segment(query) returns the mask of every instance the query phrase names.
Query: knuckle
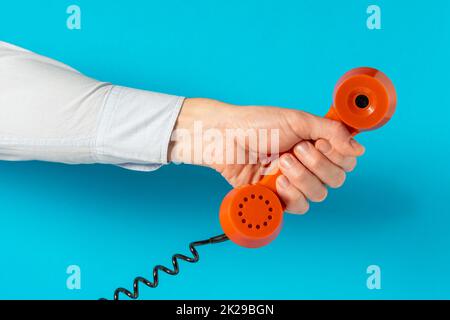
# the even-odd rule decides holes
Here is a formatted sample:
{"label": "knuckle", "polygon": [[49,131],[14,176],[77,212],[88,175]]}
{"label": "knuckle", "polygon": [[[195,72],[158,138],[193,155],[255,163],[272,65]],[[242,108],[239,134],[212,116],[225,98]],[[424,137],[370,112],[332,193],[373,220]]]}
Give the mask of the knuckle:
{"label": "knuckle", "polygon": [[283,161],[286,161],[289,156],[288,154],[284,154],[280,156],[279,157],[277,160],[278,161],[280,166],[283,167]]}
{"label": "knuckle", "polygon": [[317,156],[312,157],[310,161],[310,163],[311,169],[315,170],[319,170],[322,166],[322,161],[319,155],[315,155]]}
{"label": "knuckle", "polygon": [[308,173],[306,169],[303,165],[300,165],[292,172],[293,178],[297,183],[301,183],[303,182],[307,179]]}
{"label": "knuckle", "polygon": [[290,194],[286,194],[286,198],[287,202],[286,203],[287,207],[292,207],[293,203],[294,205],[298,199],[298,192],[291,189],[289,193]]}
{"label": "knuckle", "polygon": [[329,142],[323,139],[319,139],[315,144],[315,148],[325,155],[332,155],[333,151],[333,149]]}
{"label": "knuckle", "polygon": [[332,125],[332,128],[335,133],[341,133],[346,131],[346,129],[343,123],[339,121],[334,121]]}
{"label": "knuckle", "polygon": [[342,132],[343,129],[344,131],[344,125],[339,121],[333,121],[331,125],[331,129],[335,134],[338,133]]}
{"label": "knuckle", "polygon": [[335,122],[333,127],[334,137],[338,139],[339,140],[344,140],[350,137],[350,134],[347,128],[343,123],[339,122]]}

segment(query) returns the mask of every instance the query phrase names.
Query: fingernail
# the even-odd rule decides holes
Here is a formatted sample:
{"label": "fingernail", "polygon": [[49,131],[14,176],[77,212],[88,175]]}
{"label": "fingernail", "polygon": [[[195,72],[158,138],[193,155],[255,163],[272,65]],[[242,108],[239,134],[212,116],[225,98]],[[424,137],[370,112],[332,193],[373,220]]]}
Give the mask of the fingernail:
{"label": "fingernail", "polygon": [[304,153],[308,152],[309,147],[309,143],[307,142],[302,142],[300,143],[295,147],[297,152],[300,153]]}
{"label": "fingernail", "polygon": [[294,162],[291,156],[289,155],[285,156],[281,158],[281,163],[283,167],[287,168],[291,168],[293,166]]}
{"label": "fingernail", "polygon": [[362,153],[365,151],[365,148],[354,139],[351,139],[350,142],[351,145],[357,152]]}
{"label": "fingernail", "polygon": [[281,176],[278,178],[278,182],[281,187],[286,188],[289,186],[289,182],[285,176]]}
{"label": "fingernail", "polygon": [[322,153],[325,154],[331,151],[331,145],[326,141],[320,140],[316,145],[317,149]]}

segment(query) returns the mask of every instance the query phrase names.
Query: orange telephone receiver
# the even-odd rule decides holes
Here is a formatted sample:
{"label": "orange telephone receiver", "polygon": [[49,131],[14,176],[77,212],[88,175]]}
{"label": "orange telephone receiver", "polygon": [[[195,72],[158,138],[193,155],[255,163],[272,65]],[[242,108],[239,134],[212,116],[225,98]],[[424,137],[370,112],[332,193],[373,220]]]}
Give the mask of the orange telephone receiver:
{"label": "orange telephone receiver", "polygon": [[[275,239],[281,230],[285,206],[277,194],[276,181],[281,174],[279,170],[274,174],[268,175],[255,185],[248,185],[232,190],[224,199],[220,209],[220,220],[223,230],[230,240],[239,245],[250,248],[257,248],[267,245]],[[365,67],[354,69],[348,72],[338,81],[334,93],[334,102],[326,117],[344,123],[353,135],[366,131],[377,129],[387,123],[394,113],[396,108],[396,94],[394,86],[388,77],[382,72],[372,68]]]}

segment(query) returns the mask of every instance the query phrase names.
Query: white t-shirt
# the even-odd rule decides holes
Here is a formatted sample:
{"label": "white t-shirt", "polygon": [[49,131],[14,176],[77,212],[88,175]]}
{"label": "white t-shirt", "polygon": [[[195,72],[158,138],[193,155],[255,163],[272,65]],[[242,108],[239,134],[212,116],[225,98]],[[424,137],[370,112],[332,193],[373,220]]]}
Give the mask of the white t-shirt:
{"label": "white t-shirt", "polygon": [[119,165],[128,169],[148,171],[156,169],[167,162],[167,152],[172,131],[185,98],[118,86],[94,80],[61,63],[26,50],[0,41],[0,160],[18,161],[33,160],[79,164],[101,163]]}

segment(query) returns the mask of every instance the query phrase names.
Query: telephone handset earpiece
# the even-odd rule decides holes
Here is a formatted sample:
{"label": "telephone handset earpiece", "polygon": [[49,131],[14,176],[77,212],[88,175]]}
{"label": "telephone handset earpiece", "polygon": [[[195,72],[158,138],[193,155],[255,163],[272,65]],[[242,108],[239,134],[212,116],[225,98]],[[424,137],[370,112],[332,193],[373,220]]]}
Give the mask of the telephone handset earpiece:
{"label": "telephone handset earpiece", "polygon": [[[281,174],[279,170],[273,174],[266,176],[256,184],[244,186],[233,190],[224,198],[220,210],[220,219],[221,225],[227,237],[235,243],[243,247],[254,248],[265,246],[274,240],[281,230],[285,206],[277,194],[276,181]],[[382,72],[372,68],[364,67],[354,69],[346,73],[338,82],[334,91],[333,105],[326,116],[327,118],[339,121],[346,125],[353,135],[366,131],[377,129],[387,123],[395,112],[397,100],[394,86],[388,77]]]}

